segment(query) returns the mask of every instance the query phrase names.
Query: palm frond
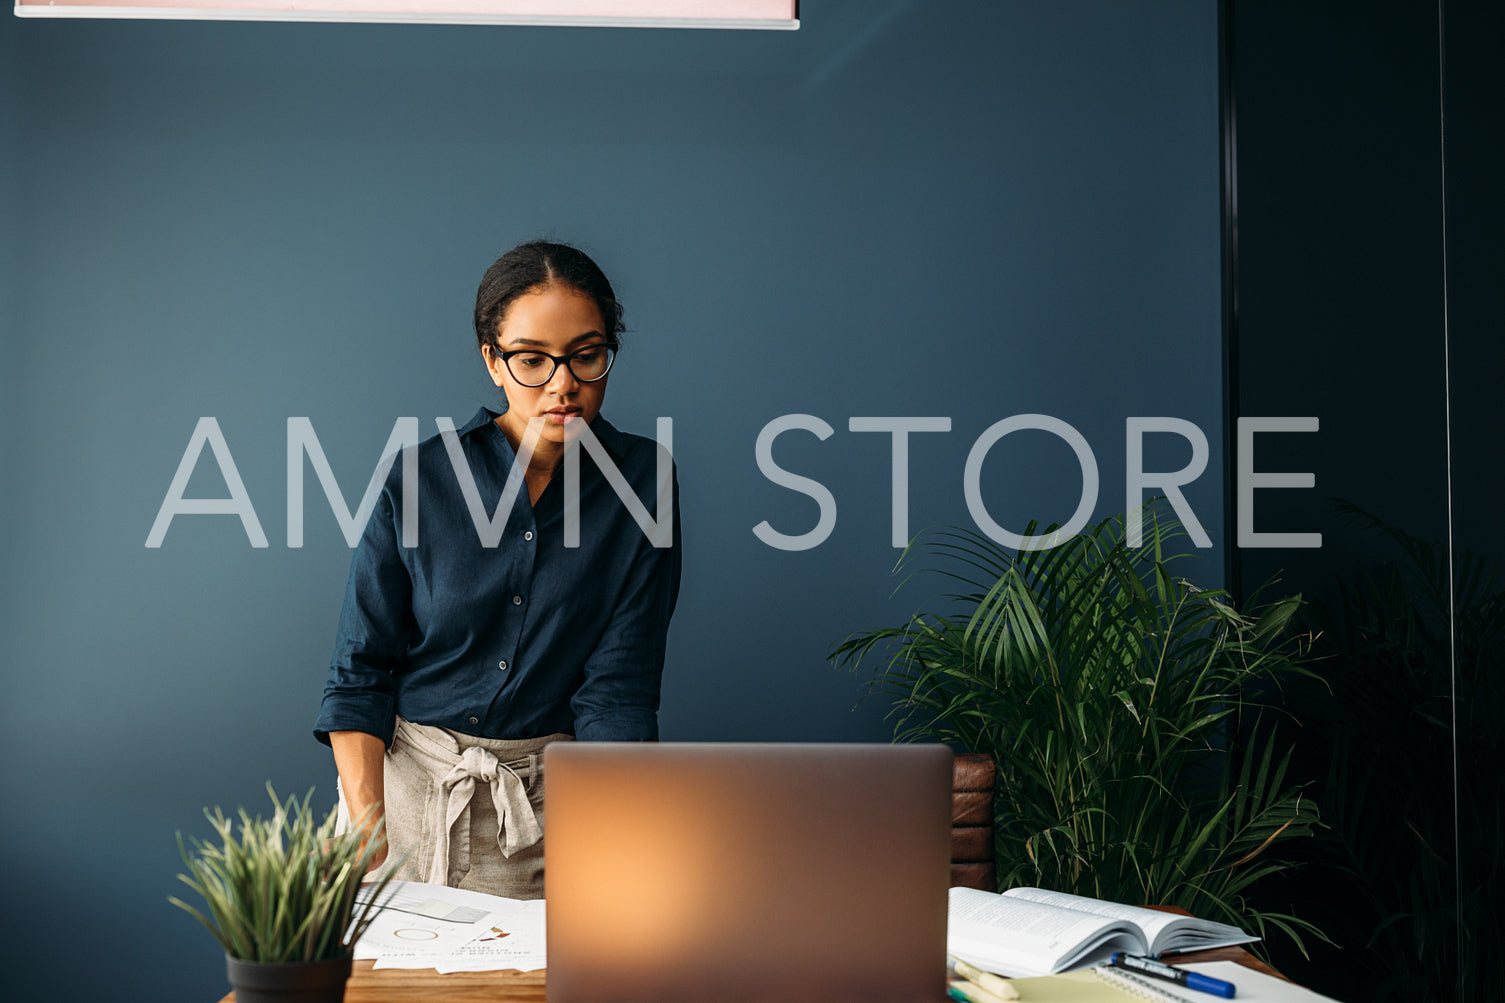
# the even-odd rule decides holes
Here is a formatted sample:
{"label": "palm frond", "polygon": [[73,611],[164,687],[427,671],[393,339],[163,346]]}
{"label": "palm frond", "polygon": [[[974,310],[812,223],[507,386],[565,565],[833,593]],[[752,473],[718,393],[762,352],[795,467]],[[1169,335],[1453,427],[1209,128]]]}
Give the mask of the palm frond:
{"label": "palm frond", "polygon": [[[1199,588],[1174,571],[1185,530],[1150,506],[1143,517],[1141,544],[1130,547],[1122,518],[1106,520],[1052,548],[1012,553],[981,534],[956,528],[912,542],[899,563],[908,583],[928,571],[957,586],[944,609],[916,613],[906,624],[850,636],[832,650],[835,665],[870,674],[869,690],[890,696],[897,740],[936,739],[990,754],[999,765],[996,854],[1001,885],[1027,883],[1122,901],[1181,904],[1213,919],[1265,928],[1243,896],[1251,885],[1287,868],[1280,851],[1318,825],[1314,805],[1284,780],[1286,759],[1270,728],[1243,741],[1238,726],[1263,709],[1254,688],[1308,675],[1309,641],[1290,626],[1301,600],[1292,596],[1256,609],[1235,610],[1223,590]],[[1292,935],[1311,929],[1288,917],[1270,917],[1269,929]]]}

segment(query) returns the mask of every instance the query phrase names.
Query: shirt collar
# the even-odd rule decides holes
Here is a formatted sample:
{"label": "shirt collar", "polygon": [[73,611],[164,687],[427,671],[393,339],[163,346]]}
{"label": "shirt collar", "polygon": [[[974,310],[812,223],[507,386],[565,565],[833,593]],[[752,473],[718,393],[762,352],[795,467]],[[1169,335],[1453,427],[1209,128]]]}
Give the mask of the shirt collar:
{"label": "shirt collar", "polygon": [[[624,458],[626,449],[626,436],[612,425],[600,414],[590,424],[591,430],[614,458],[619,461]],[[483,406],[477,412],[459,431],[459,436],[465,436],[489,424],[495,427],[494,421],[501,414]]]}
{"label": "shirt collar", "polygon": [[495,418],[499,417],[500,412],[495,412],[485,407],[481,407],[472,418],[457,432],[461,436],[465,436],[489,423],[494,422]]}

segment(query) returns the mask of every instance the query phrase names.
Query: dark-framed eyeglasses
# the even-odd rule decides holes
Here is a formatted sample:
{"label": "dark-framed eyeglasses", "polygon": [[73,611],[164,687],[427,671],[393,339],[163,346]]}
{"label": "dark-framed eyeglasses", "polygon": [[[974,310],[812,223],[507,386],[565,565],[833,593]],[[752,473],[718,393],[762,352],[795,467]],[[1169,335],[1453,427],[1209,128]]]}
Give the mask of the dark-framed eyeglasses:
{"label": "dark-framed eyeglasses", "polygon": [[554,356],[532,349],[513,350],[498,353],[514,379],[522,386],[532,387],[542,386],[550,381],[560,364],[564,364],[577,381],[588,383],[605,378],[611,368],[617,349],[616,343],[610,342],[588,346],[563,356]]}

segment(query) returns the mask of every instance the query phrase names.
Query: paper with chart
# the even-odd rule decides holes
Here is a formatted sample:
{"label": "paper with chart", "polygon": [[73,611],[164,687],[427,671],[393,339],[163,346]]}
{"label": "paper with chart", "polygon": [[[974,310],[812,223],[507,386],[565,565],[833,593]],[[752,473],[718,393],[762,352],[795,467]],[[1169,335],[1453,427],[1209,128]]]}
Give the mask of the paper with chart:
{"label": "paper with chart", "polygon": [[543,900],[506,900],[511,908],[495,910],[488,922],[489,928],[478,938],[433,966],[441,973],[511,969],[530,971],[546,967],[545,942],[545,909]]}
{"label": "paper with chart", "polygon": [[471,891],[417,882],[393,882],[382,895],[382,906],[372,924],[356,944],[354,957],[375,960],[375,968],[432,968],[441,972],[516,969],[526,971],[545,967],[545,930],[542,900],[515,900]]}

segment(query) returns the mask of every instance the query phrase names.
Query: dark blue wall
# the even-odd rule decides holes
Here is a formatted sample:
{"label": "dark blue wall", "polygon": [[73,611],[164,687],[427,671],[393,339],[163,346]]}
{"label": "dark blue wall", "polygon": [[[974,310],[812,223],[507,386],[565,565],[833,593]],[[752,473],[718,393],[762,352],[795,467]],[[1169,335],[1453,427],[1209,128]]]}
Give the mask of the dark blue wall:
{"label": "dark blue wall", "polygon": [[[939,587],[923,583],[890,600],[889,438],[846,431],[849,416],[950,416],[954,431],[913,439],[910,529],[969,521],[961,484],[968,448],[992,422],[1023,411],[1055,415],[1084,433],[1102,470],[1099,517],[1124,509],[1124,418],[1172,414],[1199,424],[1213,447],[1208,471],[1187,494],[1221,544],[1216,21],[1213,3],[935,4],[809,1],[799,33],[306,25],[1,21],[4,169],[3,513],[6,537],[1,855],[14,908],[35,917],[35,936],[7,941],[6,970],[22,998],[75,998],[125,987],[117,998],[212,1000],[224,987],[211,940],[163,901],[175,886],[174,830],[202,831],[201,806],[263,803],[262,783],[332,798],[333,766],[310,737],[350,554],[311,475],[305,547],[286,547],[285,419],[308,415],[353,506],[398,416],[466,418],[493,397],[467,326],[475,284],[487,263],[517,240],[542,233],[582,242],[608,270],[627,306],[630,346],[613,375],[606,413],[625,429],[651,434],[656,416],[671,416],[683,495],[686,586],[671,636],[661,724],[666,739],[885,740],[884,708],[824,657],[849,632],[900,620]],[[272,546],[257,551],[230,516],[179,516],[159,550],[144,541],[199,416],[217,417]],[[993,518],[1019,530],[1029,518],[1065,521],[1075,506],[1080,476],[1069,449],[1039,432],[996,446],[982,481]],[[816,504],[760,475],[753,445],[766,422],[796,411],[818,415],[837,430],[825,443],[799,432],[778,439],[777,461],[830,487],[840,514],[829,541],[803,553],[775,551],[751,533],[762,519],[793,535],[815,525]],[[225,487],[206,453],[189,494],[222,496]],[[1181,467],[1187,449],[1151,449],[1157,469]],[[1196,576],[1220,584],[1222,552],[1211,551]]]}

